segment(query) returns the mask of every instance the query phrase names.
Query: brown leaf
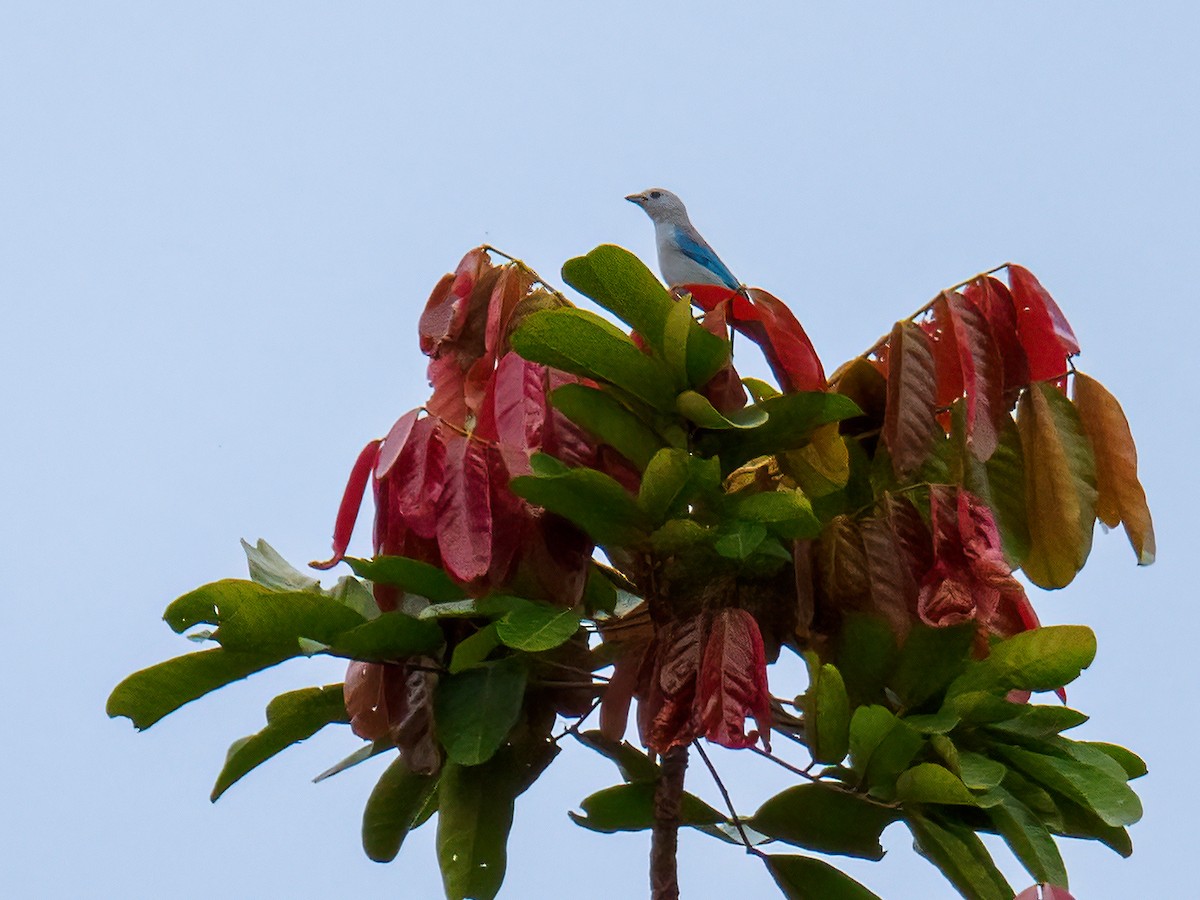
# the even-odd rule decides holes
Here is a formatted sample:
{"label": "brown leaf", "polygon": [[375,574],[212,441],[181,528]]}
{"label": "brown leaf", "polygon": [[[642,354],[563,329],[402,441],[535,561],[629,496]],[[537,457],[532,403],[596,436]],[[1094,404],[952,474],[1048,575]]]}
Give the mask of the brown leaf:
{"label": "brown leaf", "polygon": [[1116,398],[1097,381],[1076,371],[1073,386],[1074,402],[1084,429],[1091,440],[1095,455],[1098,498],[1096,505],[1097,516],[1110,528],[1122,523],[1137,556],[1139,566],[1154,562],[1156,549],[1153,526],[1144,491],[1137,477],[1137,452],[1127,420]]}
{"label": "brown leaf", "polygon": [[840,515],[831,520],[819,539],[816,556],[817,582],[823,595],[824,605],[834,610],[860,609],[870,596],[870,580],[867,561],[859,528],[856,522],[848,516]]}
{"label": "brown leaf", "polygon": [[1091,549],[1097,499],[1095,465],[1092,448],[1073,405],[1050,382],[1036,382],[1023,394],[1018,405],[1018,426],[1025,463],[1026,499],[1030,536],[1030,548],[1022,567],[1031,581],[1043,588],[1052,589],[1067,586],[1084,563]]}
{"label": "brown leaf", "polygon": [[879,516],[861,520],[860,528],[863,547],[869,573],[871,602],[874,609],[888,621],[899,640],[903,641],[915,617],[918,583],[913,571],[912,561],[902,549],[889,522]]}
{"label": "brown leaf", "polygon": [[1007,411],[1003,404],[1003,366],[988,321],[981,311],[958,293],[944,294],[958,349],[966,402],[966,428],[967,446],[978,460],[987,460],[995,450],[998,442],[997,426]]}
{"label": "brown leaf", "polygon": [[889,368],[887,382],[887,400],[884,418],[883,434],[891,455],[894,470],[898,479],[905,480],[920,468],[927,458],[939,430],[936,419],[937,379],[931,342],[920,327],[912,323],[898,322],[893,327],[889,343]]}

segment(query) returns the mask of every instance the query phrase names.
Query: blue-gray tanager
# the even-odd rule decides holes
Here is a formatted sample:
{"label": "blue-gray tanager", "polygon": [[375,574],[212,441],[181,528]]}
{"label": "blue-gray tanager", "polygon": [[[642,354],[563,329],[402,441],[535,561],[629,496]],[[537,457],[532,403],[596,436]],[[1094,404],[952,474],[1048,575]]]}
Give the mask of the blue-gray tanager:
{"label": "blue-gray tanager", "polygon": [[740,283],[691,223],[683,202],[672,192],[659,188],[652,188],[640,193],[628,195],[625,199],[641,207],[654,223],[660,273],[670,287],[687,284],[705,284],[720,285],[736,291]]}

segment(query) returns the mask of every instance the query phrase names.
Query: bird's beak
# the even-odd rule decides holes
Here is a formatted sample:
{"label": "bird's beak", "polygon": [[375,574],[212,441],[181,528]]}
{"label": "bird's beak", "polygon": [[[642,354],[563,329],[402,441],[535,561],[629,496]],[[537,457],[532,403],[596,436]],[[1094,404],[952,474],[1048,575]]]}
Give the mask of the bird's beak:
{"label": "bird's beak", "polygon": [[646,197],[644,193],[637,193],[629,195],[624,198],[628,201],[639,205],[645,201]]}

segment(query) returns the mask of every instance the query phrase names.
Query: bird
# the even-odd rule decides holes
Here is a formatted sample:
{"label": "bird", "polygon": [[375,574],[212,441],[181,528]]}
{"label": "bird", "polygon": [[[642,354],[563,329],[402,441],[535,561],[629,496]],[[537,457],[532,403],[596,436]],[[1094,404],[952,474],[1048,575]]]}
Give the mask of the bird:
{"label": "bird", "polygon": [[738,290],[741,284],[692,224],[682,201],[673,192],[660,188],[651,188],[642,192],[629,195],[624,198],[643,209],[655,225],[657,252],[660,272],[669,287],[691,284],[703,284],[723,286],[731,290]]}

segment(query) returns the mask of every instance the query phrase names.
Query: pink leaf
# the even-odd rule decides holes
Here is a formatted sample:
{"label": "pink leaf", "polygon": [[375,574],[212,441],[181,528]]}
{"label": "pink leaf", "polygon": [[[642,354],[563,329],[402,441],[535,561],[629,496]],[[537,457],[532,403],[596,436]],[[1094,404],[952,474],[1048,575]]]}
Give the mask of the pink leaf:
{"label": "pink leaf", "polygon": [[468,582],[486,576],[491,563],[491,545],[492,516],[490,483],[485,443],[451,432],[445,439],[445,475],[437,507],[437,542],[446,571],[460,581]]}
{"label": "pink leaf", "polygon": [[398,459],[410,435],[417,420],[420,410],[414,409],[400,417],[391,428],[388,434],[384,439],[380,448],[375,466],[375,478],[380,479],[385,478],[392,467]]}
{"label": "pink leaf", "polygon": [[398,461],[388,479],[396,481],[396,489],[392,496],[393,501],[388,514],[398,519],[422,538],[431,539],[435,537],[437,529],[438,506],[445,476],[445,448],[443,433],[450,433],[437,418],[427,417],[416,422]]}
{"label": "pink leaf", "polygon": [[381,444],[381,440],[373,440],[366,445],[360,453],[353,467],[336,516],[333,538],[333,556],[328,560],[321,562],[314,561],[310,564],[315,568],[323,570],[332,568],[343,558],[351,537],[366,486],[376,462]]}
{"label": "pink leaf", "polygon": [[765,653],[760,631],[754,617],[744,609],[724,608],[714,615],[705,648],[699,676],[696,706],[699,729],[709,741],[734,749],[752,746],[760,736],[759,732],[745,730],[746,718],[753,716],[759,727],[764,746],[769,750],[771,725],[770,696],[767,683]]}

